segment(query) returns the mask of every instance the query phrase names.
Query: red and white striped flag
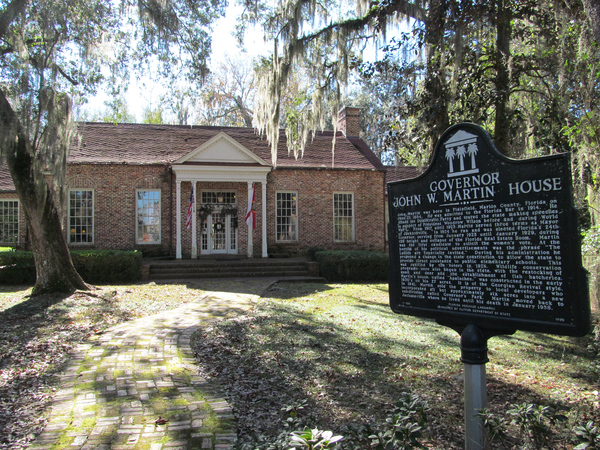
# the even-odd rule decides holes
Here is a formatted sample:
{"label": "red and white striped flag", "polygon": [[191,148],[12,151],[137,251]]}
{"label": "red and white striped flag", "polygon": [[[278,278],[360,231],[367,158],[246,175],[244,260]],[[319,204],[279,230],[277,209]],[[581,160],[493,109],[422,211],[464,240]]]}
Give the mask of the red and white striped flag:
{"label": "red and white striped flag", "polygon": [[193,185],[191,190],[190,197],[190,201],[187,214],[186,221],[186,228],[190,230],[192,223],[192,215],[194,202],[194,198]]}
{"label": "red and white striped flag", "polygon": [[245,220],[247,224],[250,229],[256,229],[256,212],[254,211],[255,193],[255,185],[253,182],[251,193],[248,200],[248,208]]}

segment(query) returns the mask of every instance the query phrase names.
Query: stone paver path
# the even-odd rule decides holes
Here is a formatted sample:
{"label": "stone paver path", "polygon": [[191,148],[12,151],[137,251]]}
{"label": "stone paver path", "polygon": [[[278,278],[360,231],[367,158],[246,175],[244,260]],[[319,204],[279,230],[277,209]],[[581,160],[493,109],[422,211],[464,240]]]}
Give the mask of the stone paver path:
{"label": "stone paver path", "polygon": [[[60,390],[56,393],[47,426],[30,448],[34,450],[80,449],[85,450],[131,450],[222,449],[229,448],[235,437],[235,423],[230,405],[219,392],[218,387],[197,375],[197,369],[190,346],[190,337],[197,330],[218,318],[229,317],[247,311],[255,302],[258,295],[217,292],[208,292],[202,299],[170,311],[119,325],[77,347],[66,370],[61,376]],[[272,281],[264,280],[265,289]]]}

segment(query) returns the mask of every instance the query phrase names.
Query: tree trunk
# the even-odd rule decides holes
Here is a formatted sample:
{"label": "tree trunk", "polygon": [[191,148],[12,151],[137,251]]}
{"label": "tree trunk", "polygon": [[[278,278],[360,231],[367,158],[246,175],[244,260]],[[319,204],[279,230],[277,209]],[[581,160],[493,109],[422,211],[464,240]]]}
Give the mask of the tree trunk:
{"label": "tree trunk", "polygon": [[583,0],[584,10],[589,20],[591,29],[594,35],[597,44],[600,45],[600,2],[597,0]]}
{"label": "tree trunk", "polygon": [[496,15],[496,77],[495,86],[496,90],[495,107],[495,111],[496,115],[495,119],[494,140],[495,144],[499,150],[507,156],[514,157],[520,156],[511,148],[510,141],[510,135],[511,121],[509,115],[510,83],[509,65],[510,53],[510,45],[512,32],[511,23],[511,12],[506,0],[498,0]]}
{"label": "tree trunk", "polygon": [[32,248],[36,270],[36,281],[31,295],[54,293],[70,293],[78,289],[88,290],[89,288],[74,268],[61,224],[61,220],[54,194],[34,160],[34,152],[31,142],[6,98],[4,92],[0,89],[0,132],[2,136],[2,151],[4,155],[29,227]]}

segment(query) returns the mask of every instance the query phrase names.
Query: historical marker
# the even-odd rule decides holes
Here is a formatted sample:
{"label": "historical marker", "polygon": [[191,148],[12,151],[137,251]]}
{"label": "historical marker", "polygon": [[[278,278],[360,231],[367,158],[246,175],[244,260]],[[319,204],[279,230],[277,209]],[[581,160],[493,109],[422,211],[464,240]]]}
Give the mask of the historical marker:
{"label": "historical marker", "polygon": [[581,336],[589,332],[590,318],[586,272],[582,266],[579,234],[573,202],[569,153],[526,160],[511,160],[498,152],[487,133],[480,127],[469,123],[452,126],[442,136],[426,172],[417,178],[388,184],[388,193],[390,216],[390,304],[394,312],[435,319],[439,322],[458,328],[474,323],[482,330],[527,330],[563,335]]}

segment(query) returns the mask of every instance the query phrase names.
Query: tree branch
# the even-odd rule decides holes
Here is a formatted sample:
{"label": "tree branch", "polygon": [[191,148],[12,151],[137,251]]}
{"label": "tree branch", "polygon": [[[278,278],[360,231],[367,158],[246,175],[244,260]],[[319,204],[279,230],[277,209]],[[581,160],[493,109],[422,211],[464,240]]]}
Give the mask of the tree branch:
{"label": "tree branch", "polygon": [[333,23],[313,33],[303,36],[290,45],[301,43],[303,45],[316,39],[322,36],[327,36],[337,29],[349,31],[356,31],[366,26],[374,19],[378,19],[381,17],[388,17],[396,13],[402,14],[423,22],[427,20],[427,14],[426,10],[412,3],[398,0],[393,0],[385,6],[372,7],[363,17]]}

